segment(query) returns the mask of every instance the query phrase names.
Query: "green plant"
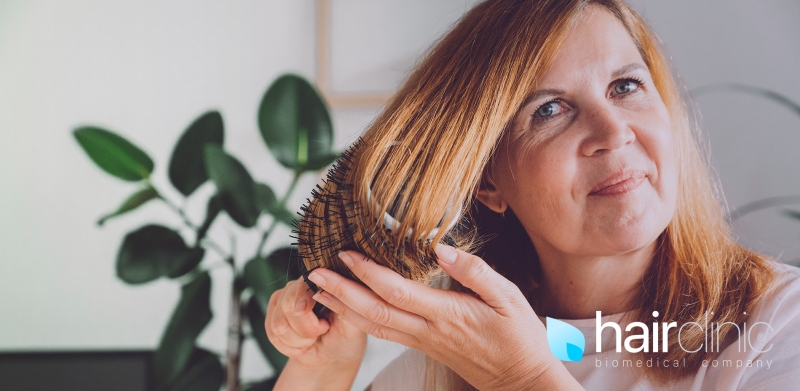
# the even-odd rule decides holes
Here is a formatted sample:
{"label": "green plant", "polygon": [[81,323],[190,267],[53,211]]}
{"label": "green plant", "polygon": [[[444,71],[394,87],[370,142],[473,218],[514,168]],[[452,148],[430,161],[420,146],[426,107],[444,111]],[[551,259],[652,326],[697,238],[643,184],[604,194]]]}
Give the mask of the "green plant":
{"label": "green plant", "polygon": [[[155,380],[157,390],[219,390],[224,381],[228,391],[239,390],[239,365],[241,348],[244,338],[254,338],[266,358],[275,370],[276,376],[258,383],[247,385],[248,390],[269,390],[288,359],[269,343],[262,324],[271,294],[299,275],[298,266],[290,262],[291,247],[284,246],[266,255],[262,253],[268,238],[278,224],[292,224],[295,214],[286,209],[286,203],[303,173],[319,171],[335,161],[339,154],[332,151],[333,129],[326,105],[312,85],[298,75],[286,74],[278,78],[263,95],[258,114],[258,127],[268,149],[281,165],[293,171],[294,176],[285,194],[278,199],[269,184],[255,182],[242,163],[224,150],[224,128],[222,116],[216,111],[205,112],[187,128],[174,147],[168,169],[169,182],[187,199],[209,178],[215,185],[216,193],[208,199],[206,214],[202,222],[193,222],[179,205],[166,197],[149,181],[154,167],[153,160],[140,148],[113,132],[93,126],[83,126],[72,131],[79,145],[98,166],[112,176],[140,184],[140,188],[124,201],[118,209],[100,218],[98,224],[131,211],[150,201],[165,202],[194,234],[194,239],[190,244],[173,228],[155,224],[145,225],[127,234],[123,240],[116,259],[116,275],[127,284],[143,284],[165,277],[182,283],[181,297],[163,333],[155,355]],[[231,269],[233,274],[228,325],[228,345],[224,360],[217,354],[197,346],[196,339],[212,319],[209,298],[212,280],[203,260],[207,250],[215,252]],[[206,234],[220,213],[227,213],[234,222],[245,228],[259,230],[256,222],[264,214],[272,218],[251,258],[242,265]],[[244,323],[249,323],[250,332],[245,334]]]}
{"label": "green plant", "polygon": [[[692,94],[696,96],[712,92],[736,92],[767,99],[780,105],[790,110],[800,116],[800,105],[784,95],[768,89],[739,83],[718,83],[702,86],[691,90]],[[762,198],[742,205],[729,211],[726,217],[729,222],[733,222],[742,217],[748,214],[775,207],[800,203],[800,195],[787,195]],[[789,209],[783,209],[782,214],[796,220],[800,220],[800,212]],[[790,262],[799,266],[798,260]]]}

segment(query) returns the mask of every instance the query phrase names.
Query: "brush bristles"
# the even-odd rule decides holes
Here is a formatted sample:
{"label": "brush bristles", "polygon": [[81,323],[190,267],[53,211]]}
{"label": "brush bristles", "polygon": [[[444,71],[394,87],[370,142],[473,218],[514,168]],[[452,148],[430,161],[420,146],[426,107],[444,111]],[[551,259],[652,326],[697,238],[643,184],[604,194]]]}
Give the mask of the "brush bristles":
{"label": "brush bristles", "polygon": [[[438,268],[431,241],[403,239],[403,246],[394,246],[396,233],[384,227],[381,221],[355,198],[354,183],[360,183],[352,178],[359,151],[365,144],[360,137],[340,158],[328,172],[323,186],[318,185],[311,192],[312,196],[300,210],[301,219],[296,223],[293,231],[298,249],[297,255],[304,278],[315,268],[324,267],[333,270],[346,277],[358,281],[348,268],[342,264],[337,254],[344,250],[354,250],[363,254],[377,263],[387,267],[407,278],[426,283]],[[455,240],[449,235],[445,235],[444,242],[454,246]],[[316,291],[317,287],[306,279],[310,287]]]}

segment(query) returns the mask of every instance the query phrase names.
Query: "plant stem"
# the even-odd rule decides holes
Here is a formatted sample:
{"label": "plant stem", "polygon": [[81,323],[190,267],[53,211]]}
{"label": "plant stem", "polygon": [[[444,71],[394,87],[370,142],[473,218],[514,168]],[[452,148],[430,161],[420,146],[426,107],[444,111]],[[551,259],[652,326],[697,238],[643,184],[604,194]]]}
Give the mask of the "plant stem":
{"label": "plant stem", "polygon": [[271,223],[269,227],[265,232],[262,237],[261,241],[256,251],[255,256],[257,257],[261,255],[264,245],[265,245],[267,240],[271,233],[277,225],[278,224],[278,220],[276,217]]}
{"label": "plant stem", "polygon": [[[227,351],[227,366],[226,387],[227,391],[239,391],[240,385],[240,379],[239,375],[242,345],[245,337],[242,327],[242,319],[246,309],[245,305],[241,299],[241,293],[237,286],[237,280],[240,274],[236,271],[233,257],[227,257],[227,261],[233,269],[234,273],[231,291],[230,306],[228,328]],[[284,208],[286,203],[297,184],[302,172],[296,171],[292,181],[286,193],[278,203],[278,208]],[[275,217],[270,226],[263,235],[256,252],[255,257],[260,256],[262,249],[271,233],[280,221]]]}
{"label": "plant stem", "polygon": [[[186,226],[194,230],[194,231],[198,231],[199,227],[194,224],[188,217],[183,209],[165,197],[156,189],[160,199],[171,208],[174,212],[180,216]],[[207,237],[203,239],[203,243],[207,244],[209,247],[215,251],[221,256],[225,258],[230,258],[230,254],[229,254],[211,239]],[[148,185],[152,186],[152,182]]]}
{"label": "plant stem", "polygon": [[[285,194],[278,203],[277,208],[281,209],[285,208],[286,203],[294,190],[303,172],[295,171],[294,177]],[[254,257],[259,257],[267,240],[279,222],[278,218],[274,217],[268,229],[264,233],[258,246]]]}
{"label": "plant stem", "polygon": [[207,238],[203,238],[202,243],[206,244],[212,249],[217,252],[220,256],[227,258],[232,257],[227,252],[214,242],[208,238],[206,237]]}
{"label": "plant stem", "polygon": [[191,222],[188,217],[185,213],[183,209],[179,207],[167,198],[162,195],[161,196],[161,192],[157,192],[159,193],[159,198],[162,200],[181,217],[184,223],[189,227],[195,230],[200,229],[195,224]]}
{"label": "plant stem", "polygon": [[788,196],[780,196],[764,198],[745,204],[732,210],[727,217],[728,222],[732,222],[747,214],[761,210],[783,205],[800,203],[800,195],[790,195]]}
{"label": "plant stem", "polygon": [[291,194],[294,190],[298,182],[300,177],[303,173],[299,171],[295,171],[295,173],[293,179],[284,196],[279,202],[279,206],[284,207],[287,201]]}
{"label": "plant stem", "polygon": [[212,263],[207,266],[207,270],[213,270],[221,267],[225,267],[226,268],[230,266],[229,262],[219,261],[218,262]]}
{"label": "plant stem", "polygon": [[[244,337],[242,326],[242,316],[245,309],[241,301],[240,293],[236,286],[236,280],[238,276],[234,274],[234,280],[231,291],[227,346],[227,366],[226,387],[227,391],[239,391],[240,385],[240,381],[239,374],[240,368],[241,350]],[[229,263],[233,264],[233,259],[229,257]]]}

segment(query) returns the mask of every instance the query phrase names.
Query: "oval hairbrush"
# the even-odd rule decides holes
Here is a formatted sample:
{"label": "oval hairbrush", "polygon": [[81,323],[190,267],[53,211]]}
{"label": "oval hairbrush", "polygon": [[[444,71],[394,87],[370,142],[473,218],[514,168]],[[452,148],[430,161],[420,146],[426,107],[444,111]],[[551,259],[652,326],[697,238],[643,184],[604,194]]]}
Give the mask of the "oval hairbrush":
{"label": "oval hairbrush", "polygon": [[[354,187],[356,180],[354,167],[359,163],[360,151],[366,144],[360,137],[338,160],[329,170],[322,186],[318,185],[312,192],[312,197],[301,207],[300,218],[293,231],[297,246],[296,259],[305,282],[315,293],[320,289],[306,277],[310,272],[319,267],[325,267],[351,280],[360,281],[341,261],[337,254],[345,250],[356,250],[377,263],[389,268],[406,278],[426,283],[438,267],[432,241],[438,229],[425,237],[414,238],[410,229],[401,241],[396,240],[398,221],[388,212],[376,219],[378,204],[369,199],[369,188],[367,205],[357,199]],[[456,240],[450,232],[459,219],[455,219],[446,229],[442,242],[456,246]],[[314,313],[319,317],[326,317],[329,310],[320,303],[314,305]]]}

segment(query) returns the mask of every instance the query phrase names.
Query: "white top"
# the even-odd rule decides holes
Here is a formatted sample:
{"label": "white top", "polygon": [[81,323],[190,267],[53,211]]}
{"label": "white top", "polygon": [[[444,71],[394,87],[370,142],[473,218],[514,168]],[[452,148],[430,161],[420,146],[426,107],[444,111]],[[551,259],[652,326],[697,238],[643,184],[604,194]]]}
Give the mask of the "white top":
{"label": "white top", "polygon": [[[629,353],[615,353],[615,332],[607,326],[602,335],[602,352],[596,353],[595,319],[563,320],[582,331],[586,340],[585,354],[580,362],[563,362],[567,369],[581,384],[586,390],[691,390],[695,391],[716,390],[800,390],[800,268],[776,262],[772,263],[780,275],[777,287],[758,304],[746,322],[748,328],[754,327],[741,337],[743,343],[746,335],[750,335],[750,345],[740,351],[737,341],[725,347],[717,357],[709,361],[692,376],[688,376],[665,387],[660,387],[634,374],[642,368],[636,368],[638,359],[643,367],[648,364],[640,356],[623,356]],[[373,381],[371,391],[422,390],[425,355],[420,351],[409,348],[380,372]],[[625,314],[615,314],[601,317],[601,322],[620,319]],[[634,328],[632,332],[625,332],[623,324],[622,340],[632,333],[639,333],[640,329]],[[623,367],[622,359],[632,359],[632,367]],[[652,325],[652,319],[643,319],[638,320]],[[766,322],[769,326],[762,324],[754,326],[758,322]]]}

